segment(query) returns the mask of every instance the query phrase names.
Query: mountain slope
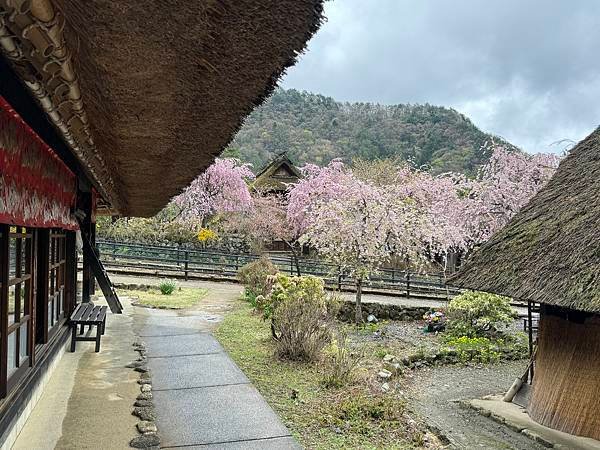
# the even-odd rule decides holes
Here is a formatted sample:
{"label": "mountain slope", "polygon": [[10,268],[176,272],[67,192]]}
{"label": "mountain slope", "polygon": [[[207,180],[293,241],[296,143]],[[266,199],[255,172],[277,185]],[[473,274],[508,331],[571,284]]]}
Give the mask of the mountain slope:
{"label": "mountain slope", "polygon": [[467,118],[453,109],[428,105],[393,105],[389,106],[367,103],[340,103],[329,97],[293,90],[279,89],[261,106],[252,113],[224,155],[235,156],[253,164],[257,171],[278,153],[286,151],[291,160],[300,165],[306,163],[326,164],[333,158],[342,158],[348,162],[357,157],[367,159],[397,158],[414,161],[418,165],[429,165],[434,172],[453,171],[473,174],[486,157],[480,150],[481,144],[493,137],[481,131]]}

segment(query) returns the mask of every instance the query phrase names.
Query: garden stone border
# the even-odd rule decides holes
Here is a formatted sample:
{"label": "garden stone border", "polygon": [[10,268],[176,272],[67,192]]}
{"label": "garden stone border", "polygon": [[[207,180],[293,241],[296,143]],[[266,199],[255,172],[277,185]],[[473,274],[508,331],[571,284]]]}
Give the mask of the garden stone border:
{"label": "garden stone border", "polygon": [[[412,306],[378,303],[366,302],[362,304],[363,321],[366,321],[369,315],[373,315],[379,320],[395,320],[406,321],[423,320],[423,315],[431,310],[436,308],[421,306]],[[354,322],[355,318],[355,305],[354,301],[348,300],[344,300],[341,305],[338,315],[338,319],[344,322]]]}
{"label": "garden stone border", "polygon": [[132,415],[136,416],[141,420],[135,425],[139,434],[131,440],[129,444],[131,448],[159,450],[160,442],[160,438],[156,424],[156,411],[153,401],[151,372],[147,365],[146,347],[144,342],[140,341],[133,342],[134,349],[139,353],[139,357],[134,361],[125,366],[139,373],[139,378],[137,382],[140,386],[140,393],[137,397],[133,405]]}

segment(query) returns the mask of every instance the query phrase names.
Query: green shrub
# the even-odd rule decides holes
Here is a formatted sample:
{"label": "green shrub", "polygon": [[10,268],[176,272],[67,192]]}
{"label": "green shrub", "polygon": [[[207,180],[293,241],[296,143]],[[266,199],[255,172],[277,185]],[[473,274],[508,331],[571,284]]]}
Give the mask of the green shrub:
{"label": "green shrub", "polygon": [[256,297],[261,296],[265,296],[269,294],[271,287],[270,277],[278,273],[277,267],[266,257],[261,257],[261,258],[253,262],[247,264],[238,270],[238,278],[245,288],[246,297],[256,308]]}
{"label": "green shrub", "polygon": [[485,337],[474,337],[474,338],[464,336],[457,338],[451,338],[447,340],[446,347],[441,350],[455,352],[459,361],[464,363],[469,361],[483,363],[496,362],[500,360],[501,356],[497,343],[492,342],[491,340]]}
{"label": "green shrub", "polygon": [[325,292],[323,280],[312,276],[298,277],[289,277],[278,273],[270,294],[261,306],[265,317],[272,317],[272,331],[276,341],[276,354],[281,358],[296,360],[313,361],[318,359],[323,349],[331,340],[331,325],[333,320],[335,300]]}
{"label": "green shrub", "polygon": [[159,288],[162,294],[165,295],[170,295],[175,291],[176,287],[176,283],[172,280],[165,280],[160,283]]}
{"label": "green shrub", "polygon": [[512,323],[514,319],[514,313],[511,307],[509,298],[487,293],[471,291],[462,294],[451,300],[446,311],[449,321],[447,326],[450,335],[457,337],[465,336],[468,337],[488,337],[497,335],[508,325]]}

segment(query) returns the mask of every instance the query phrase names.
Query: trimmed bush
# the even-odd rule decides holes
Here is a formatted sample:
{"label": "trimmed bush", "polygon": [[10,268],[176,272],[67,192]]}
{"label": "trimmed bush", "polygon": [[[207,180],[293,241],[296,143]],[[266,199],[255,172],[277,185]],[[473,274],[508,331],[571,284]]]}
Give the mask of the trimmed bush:
{"label": "trimmed bush", "polygon": [[492,294],[481,292],[470,291],[462,294],[451,300],[447,308],[448,325],[447,327],[449,332],[452,336],[459,337],[465,336],[470,338],[483,337],[492,337],[501,334],[504,328],[512,323],[515,317],[515,313],[511,307],[509,298]]}
{"label": "trimmed bush", "polygon": [[268,278],[278,273],[277,267],[266,257],[261,257],[261,258],[253,262],[247,264],[240,268],[238,272],[238,278],[241,284],[244,285],[246,293],[246,298],[257,308],[256,297],[261,296],[267,296],[270,292],[272,283],[271,283]]}
{"label": "trimmed bush", "polygon": [[265,298],[265,302],[262,306],[265,316],[272,318],[272,329],[276,342],[276,353],[278,357],[293,360],[313,361],[319,359],[321,353],[325,346],[331,342],[331,325],[333,320],[336,301],[325,292],[323,280],[314,276],[296,277],[289,277],[278,273],[272,288],[271,294]]}

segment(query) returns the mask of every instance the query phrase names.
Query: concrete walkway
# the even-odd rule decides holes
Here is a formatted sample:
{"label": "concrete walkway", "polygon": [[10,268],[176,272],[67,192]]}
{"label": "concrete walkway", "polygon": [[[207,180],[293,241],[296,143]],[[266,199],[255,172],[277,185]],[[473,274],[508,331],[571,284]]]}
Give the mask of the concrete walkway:
{"label": "concrete walkway", "polygon": [[[108,314],[106,334],[102,338],[100,353],[94,353],[94,342],[78,342],[76,352],[71,353],[68,348],[61,358],[43,391],[37,404],[12,448],[18,450],[127,449],[129,441],[138,434],[135,427],[137,420],[131,413],[133,403],[139,391],[138,374],[125,366],[137,357],[131,344],[136,338],[133,332],[132,307],[127,299],[123,299],[124,314]],[[95,304],[104,304],[101,300]]]}
{"label": "concrete walkway", "polygon": [[[162,448],[219,449],[301,449],[288,430],[243,373],[228,356],[210,332],[221,317],[220,313],[231,306],[222,299],[232,296],[220,296],[217,289],[231,290],[231,286],[218,285],[211,288],[209,298],[203,300],[197,310],[174,311],[139,308],[136,312],[135,328],[139,337],[146,345],[149,367],[152,374],[153,396]],[[235,298],[239,295],[240,289],[238,285]]]}

